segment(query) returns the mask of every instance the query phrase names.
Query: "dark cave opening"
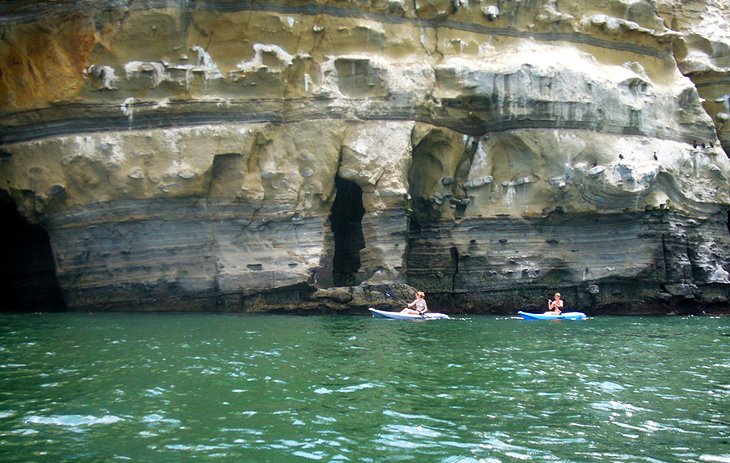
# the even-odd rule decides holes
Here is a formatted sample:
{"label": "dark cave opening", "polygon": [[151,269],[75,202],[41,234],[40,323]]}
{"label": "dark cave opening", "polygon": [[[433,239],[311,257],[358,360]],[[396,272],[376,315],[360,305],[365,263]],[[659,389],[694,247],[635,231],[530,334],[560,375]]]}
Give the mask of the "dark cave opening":
{"label": "dark cave opening", "polygon": [[360,255],[360,250],[366,247],[362,227],[362,218],[365,212],[362,200],[362,189],[355,183],[337,176],[335,180],[336,196],[331,209],[330,220],[335,245],[333,262],[332,266],[333,272],[333,282],[335,286],[351,286],[357,284],[357,274],[361,266]]}
{"label": "dark cave opening", "polygon": [[48,235],[42,227],[30,223],[18,213],[14,201],[4,192],[0,190],[0,223],[2,223],[2,237],[0,241],[0,312],[37,312],[62,311],[66,309],[55,271],[55,264]]}
{"label": "dark cave opening", "polygon": [[451,280],[452,285],[451,290],[454,291],[456,287],[456,282],[457,276],[459,272],[459,255],[457,247],[453,246],[450,249],[450,256],[451,268],[453,269],[452,278],[452,282]]}

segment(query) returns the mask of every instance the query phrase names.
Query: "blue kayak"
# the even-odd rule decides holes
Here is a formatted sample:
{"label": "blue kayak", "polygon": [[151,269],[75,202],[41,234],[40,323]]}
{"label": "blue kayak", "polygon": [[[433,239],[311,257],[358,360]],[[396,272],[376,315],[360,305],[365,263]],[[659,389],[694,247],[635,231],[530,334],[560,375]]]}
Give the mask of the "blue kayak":
{"label": "blue kayak", "polygon": [[369,310],[373,315],[373,317],[382,318],[396,319],[401,320],[422,320],[445,319],[449,319],[448,315],[442,313],[438,313],[428,312],[423,315],[403,314],[399,312],[394,312],[378,310],[373,308],[369,308]]}
{"label": "blue kayak", "polygon": [[560,314],[546,313],[541,314],[518,311],[518,313],[523,319],[528,320],[583,320],[587,318],[585,314],[581,312],[564,312]]}

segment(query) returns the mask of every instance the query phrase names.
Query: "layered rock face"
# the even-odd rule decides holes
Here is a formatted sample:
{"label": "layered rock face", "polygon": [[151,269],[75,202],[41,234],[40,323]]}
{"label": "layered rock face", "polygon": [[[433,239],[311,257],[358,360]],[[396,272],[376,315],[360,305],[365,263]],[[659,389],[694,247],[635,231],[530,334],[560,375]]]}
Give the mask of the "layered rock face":
{"label": "layered rock face", "polygon": [[726,311],[730,305],[729,148],[730,7],[720,1],[639,0],[563,1],[385,0],[381,1],[209,1],[201,2],[8,1],[0,5],[0,102],[0,198],[47,232],[64,301],[69,310],[360,310],[370,305],[395,308],[411,297],[410,286],[426,291],[431,307],[446,311],[507,312],[544,305],[545,297],[559,289],[570,307],[600,314],[711,310]]}

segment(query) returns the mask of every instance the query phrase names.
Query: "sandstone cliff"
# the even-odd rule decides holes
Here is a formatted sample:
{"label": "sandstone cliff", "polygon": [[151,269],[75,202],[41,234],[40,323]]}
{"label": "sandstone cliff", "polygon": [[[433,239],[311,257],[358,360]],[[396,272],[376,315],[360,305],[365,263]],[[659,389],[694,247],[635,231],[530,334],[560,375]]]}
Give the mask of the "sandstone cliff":
{"label": "sandstone cliff", "polygon": [[[728,230],[730,126],[730,9],[724,1],[634,0],[557,0],[121,1],[10,1],[0,4],[0,199],[46,231],[64,304],[71,310],[361,310],[369,305],[398,307],[414,286],[427,292],[432,306],[446,311],[507,312],[538,306],[555,290],[563,292],[569,306],[593,313],[728,310],[730,294],[730,234]],[[27,287],[33,275],[13,279]]]}

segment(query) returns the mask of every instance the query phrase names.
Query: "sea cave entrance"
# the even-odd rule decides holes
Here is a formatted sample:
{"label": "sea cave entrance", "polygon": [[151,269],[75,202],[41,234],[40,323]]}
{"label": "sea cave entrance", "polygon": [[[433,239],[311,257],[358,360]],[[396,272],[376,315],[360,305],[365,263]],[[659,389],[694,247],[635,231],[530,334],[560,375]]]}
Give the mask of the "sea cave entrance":
{"label": "sea cave entrance", "polygon": [[0,190],[0,223],[2,223],[2,239],[0,239],[0,311],[9,312],[64,311],[65,306],[55,270],[55,266],[48,234],[42,227],[30,223],[17,212],[16,205],[6,192]]}
{"label": "sea cave entrance", "polygon": [[357,274],[361,267],[360,250],[366,247],[362,227],[362,218],[365,212],[362,200],[362,190],[356,183],[342,178],[338,175],[335,179],[336,195],[331,211],[330,220],[335,246],[332,268],[333,272],[333,282],[335,286],[351,286],[357,284]]}

